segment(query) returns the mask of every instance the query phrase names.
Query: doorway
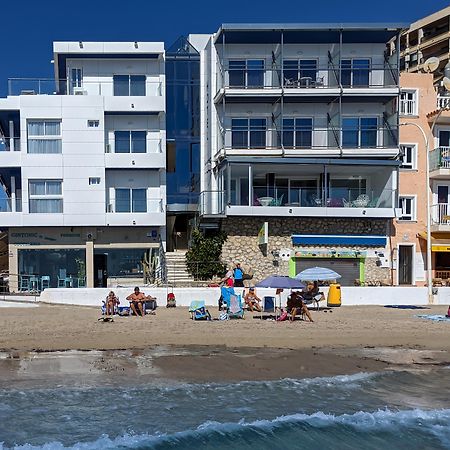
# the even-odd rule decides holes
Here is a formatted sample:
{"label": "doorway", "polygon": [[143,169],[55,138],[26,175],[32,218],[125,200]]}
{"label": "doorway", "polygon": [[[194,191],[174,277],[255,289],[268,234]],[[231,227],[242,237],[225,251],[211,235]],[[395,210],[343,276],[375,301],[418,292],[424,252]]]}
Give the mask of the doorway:
{"label": "doorway", "polygon": [[398,250],[398,285],[413,285],[413,258],[414,246],[410,245],[399,245]]}
{"label": "doorway", "polygon": [[107,254],[94,254],[94,287],[107,287]]}

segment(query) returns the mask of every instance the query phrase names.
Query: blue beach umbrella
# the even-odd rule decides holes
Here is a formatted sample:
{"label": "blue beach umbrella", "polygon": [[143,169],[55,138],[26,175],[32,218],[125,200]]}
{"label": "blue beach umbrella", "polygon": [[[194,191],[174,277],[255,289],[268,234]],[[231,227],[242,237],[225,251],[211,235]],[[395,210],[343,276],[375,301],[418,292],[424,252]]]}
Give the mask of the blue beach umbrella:
{"label": "blue beach umbrella", "polygon": [[305,281],[314,281],[335,280],[341,278],[341,275],[334,271],[330,269],[321,267],[315,267],[309,268],[304,270],[296,275],[295,279]]}

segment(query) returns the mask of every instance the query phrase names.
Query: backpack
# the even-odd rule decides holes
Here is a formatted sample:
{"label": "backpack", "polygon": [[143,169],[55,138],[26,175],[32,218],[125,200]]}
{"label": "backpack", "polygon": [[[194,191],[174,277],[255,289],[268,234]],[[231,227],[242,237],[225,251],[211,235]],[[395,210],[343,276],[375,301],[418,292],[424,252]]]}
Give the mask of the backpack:
{"label": "backpack", "polygon": [[172,307],[176,307],[176,303],[175,296],[173,292],[167,294],[167,302],[166,307],[168,308]]}

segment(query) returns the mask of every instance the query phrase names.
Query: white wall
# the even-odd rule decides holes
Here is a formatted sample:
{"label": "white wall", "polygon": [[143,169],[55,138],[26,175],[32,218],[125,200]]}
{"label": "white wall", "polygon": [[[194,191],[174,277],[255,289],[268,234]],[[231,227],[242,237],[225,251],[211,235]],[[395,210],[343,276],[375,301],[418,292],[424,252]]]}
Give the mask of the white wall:
{"label": "white wall", "polygon": [[[427,305],[427,289],[423,287],[342,287],[342,306],[359,305]],[[105,298],[110,289],[46,289],[40,296],[41,301],[50,303],[92,306],[101,305],[101,301]],[[204,300],[208,306],[216,307],[220,294],[220,288],[177,288],[173,289],[178,306],[188,306],[192,300]],[[171,292],[164,288],[144,287],[140,289],[145,293],[157,297],[157,301],[160,306],[165,306],[167,293]],[[435,297],[435,304],[450,304],[450,288],[439,288],[438,293]],[[132,291],[133,287],[113,289],[123,304],[129,304],[125,299]],[[274,289],[257,288],[257,294],[261,298],[266,295],[274,296]],[[284,291],[281,304],[285,307],[288,291]],[[236,288],[236,293],[241,293],[243,288]],[[323,290],[327,295],[327,289]]]}

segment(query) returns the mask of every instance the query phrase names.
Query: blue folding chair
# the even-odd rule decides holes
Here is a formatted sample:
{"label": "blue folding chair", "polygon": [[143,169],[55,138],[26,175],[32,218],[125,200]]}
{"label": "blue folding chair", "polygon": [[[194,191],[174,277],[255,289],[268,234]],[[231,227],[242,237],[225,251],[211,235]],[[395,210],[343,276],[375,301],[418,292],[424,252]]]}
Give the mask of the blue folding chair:
{"label": "blue folding chair", "polygon": [[265,296],[263,299],[263,311],[266,312],[275,312],[275,297],[271,296]]}
{"label": "blue folding chair", "polygon": [[223,302],[226,306],[229,319],[230,318],[244,318],[244,310],[242,302],[242,298],[241,295],[236,294],[233,287],[221,287],[221,293]]}
{"label": "blue folding chair", "polygon": [[192,301],[190,305],[189,310],[191,317],[192,320],[211,320],[210,312],[206,309],[205,305],[205,301],[202,301],[198,300],[196,301]]}

